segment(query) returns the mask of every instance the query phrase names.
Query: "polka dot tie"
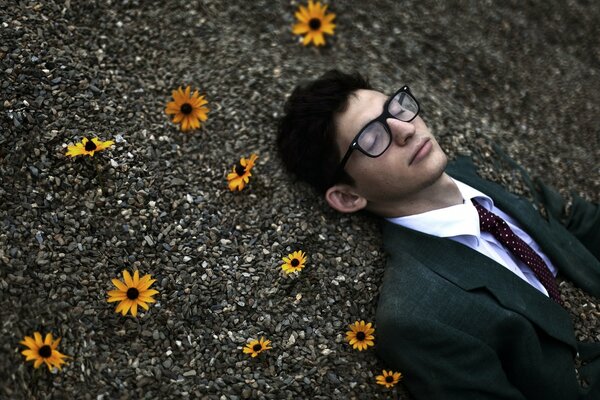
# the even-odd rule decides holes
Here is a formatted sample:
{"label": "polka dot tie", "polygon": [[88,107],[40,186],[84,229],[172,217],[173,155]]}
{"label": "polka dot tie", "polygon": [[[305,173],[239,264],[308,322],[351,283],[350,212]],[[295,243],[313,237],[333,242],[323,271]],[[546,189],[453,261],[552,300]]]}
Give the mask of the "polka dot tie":
{"label": "polka dot tie", "polygon": [[478,211],[481,231],[490,233],[508,250],[531,269],[546,289],[550,297],[558,303],[563,304],[555,278],[542,258],[526,243],[513,232],[505,221],[497,215],[487,210],[474,200],[472,201]]}

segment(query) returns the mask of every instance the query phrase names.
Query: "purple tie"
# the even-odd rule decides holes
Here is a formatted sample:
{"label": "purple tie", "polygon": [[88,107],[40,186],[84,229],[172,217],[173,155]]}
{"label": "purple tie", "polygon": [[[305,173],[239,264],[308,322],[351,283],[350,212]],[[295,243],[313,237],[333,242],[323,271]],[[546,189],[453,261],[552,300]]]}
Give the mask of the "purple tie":
{"label": "purple tie", "polygon": [[516,235],[502,218],[486,209],[472,199],[472,201],[478,211],[481,231],[489,232],[508,250],[530,268],[535,274],[539,280],[546,289],[550,297],[558,303],[563,305],[555,278],[542,258],[526,243]]}

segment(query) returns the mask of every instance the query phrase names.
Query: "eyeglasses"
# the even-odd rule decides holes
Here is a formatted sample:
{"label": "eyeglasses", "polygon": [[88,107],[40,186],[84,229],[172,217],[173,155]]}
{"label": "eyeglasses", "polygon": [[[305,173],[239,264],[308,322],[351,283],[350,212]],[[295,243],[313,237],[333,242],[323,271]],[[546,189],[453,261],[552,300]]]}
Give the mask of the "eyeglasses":
{"label": "eyeglasses", "polygon": [[354,138],[340,164],[334,177],[334,183],[338,179],[344,168],[353,150],[357,149],[367,156],[374,158],[381,156],[389,147],[392,140],[392,136],[390,128],[386,121],[389,118],[394,118],[404,122],[410,122],[415,119],[420,110],[419,104],[412,94],[408,86],[404,86],[386,101],[382,114],[365,125]]}

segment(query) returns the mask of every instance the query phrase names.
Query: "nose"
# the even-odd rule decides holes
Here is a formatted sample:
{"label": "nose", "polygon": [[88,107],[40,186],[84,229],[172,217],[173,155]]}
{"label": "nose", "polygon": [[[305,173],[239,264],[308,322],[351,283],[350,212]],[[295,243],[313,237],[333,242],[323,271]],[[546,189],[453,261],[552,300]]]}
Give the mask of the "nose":
{"label": "nose", "polygon": [[392,140],[400,146],[406,145],[414,135],[416,131],[415,125],[410,122],[406,122],[393,118],[388,118],[386,121],[390,129],[392,136]]}

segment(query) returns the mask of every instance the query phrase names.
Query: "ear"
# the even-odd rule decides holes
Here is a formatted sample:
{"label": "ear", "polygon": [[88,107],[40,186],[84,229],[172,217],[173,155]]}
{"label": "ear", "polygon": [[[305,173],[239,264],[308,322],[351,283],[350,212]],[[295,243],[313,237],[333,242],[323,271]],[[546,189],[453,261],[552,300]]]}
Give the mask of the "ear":
{"label": "ear", "polygon": [[336,184],[328,189],[325,194],[325,198],[330,207],[342,213],[352,213],[360,210],[366,207],[367,203],[366,199],[358,194],[356,192],[351,186],[344,184]]}

